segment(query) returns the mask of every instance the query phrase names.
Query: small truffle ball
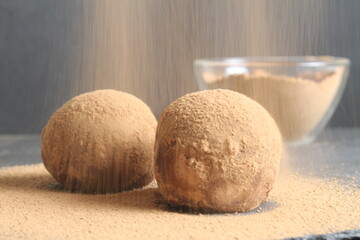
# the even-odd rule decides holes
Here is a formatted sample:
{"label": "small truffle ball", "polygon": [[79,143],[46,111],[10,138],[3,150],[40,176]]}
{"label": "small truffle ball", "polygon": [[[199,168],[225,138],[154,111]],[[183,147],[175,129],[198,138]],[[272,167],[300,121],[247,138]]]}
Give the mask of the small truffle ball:
{"label": "small truffle ball", "polygon": [[157,121],[148,106],[135,96],[123,92],[112,90],[98,90],[77,96],[66,103],[53,114],[42,132],[42,147],[41,152],[44,165],[53,177],[67,190],[86,193],[106,193],[122,191],[144,186],[151,182],[154,176],[153,161],[153,150]]}
{"label": "small truffle ball", "polygon": [[183,206],[197,211],[208,212],[243,212],[253,209],[266,200],[273,185],[278,171],[282,148],[281,136],[275,122],[263,107],[249,98],[239,93],[223,89],[195,92],[181,97],[169,105],[161,115],[157,129],[155,144],[155,175],[161,194],[172,206]]}

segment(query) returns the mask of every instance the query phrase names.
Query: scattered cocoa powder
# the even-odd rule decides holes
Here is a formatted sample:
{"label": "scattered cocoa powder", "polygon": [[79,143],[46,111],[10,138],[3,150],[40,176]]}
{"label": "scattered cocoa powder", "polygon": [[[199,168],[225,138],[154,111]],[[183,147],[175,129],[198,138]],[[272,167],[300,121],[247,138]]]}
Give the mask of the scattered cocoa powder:
{"label": "scattered cocoa powder", "polygon": [[169,211],[157,191],[156,185],[152,184],[147,188],[129,192],[104,195],[87,195],[71,193],[61,190],[42,164],[36,165],[9,167],[0,169],[0,239],[156,239],[278,239],[287,237],[326,233],[360,228],[360,190],[359,185],[344,185],[339,182],[315,178],[307,178],[293,174],[281,173],[268,201],[253,211],[241,214],[215,215],[206,215],[186,214]]}

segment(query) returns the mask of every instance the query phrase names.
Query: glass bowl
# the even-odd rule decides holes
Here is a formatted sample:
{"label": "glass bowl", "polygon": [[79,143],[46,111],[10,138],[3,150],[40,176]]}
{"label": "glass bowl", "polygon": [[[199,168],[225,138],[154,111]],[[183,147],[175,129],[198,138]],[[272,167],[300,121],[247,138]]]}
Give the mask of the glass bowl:
{"label": "glass bowl", "polygon": [[298,57],[262,57],[228,58],[199,59],[194,62],[194,69],[197,82],[200,90],[222,88],[237,91],[248,96],[259,103],[267,110],[277,123],[285,142],[292,144],[298,144],[311,142],[323,129],[329,121],[335,110],[343,93],[346,84],[350,63],[349,59],[327,56],[302,56]]}

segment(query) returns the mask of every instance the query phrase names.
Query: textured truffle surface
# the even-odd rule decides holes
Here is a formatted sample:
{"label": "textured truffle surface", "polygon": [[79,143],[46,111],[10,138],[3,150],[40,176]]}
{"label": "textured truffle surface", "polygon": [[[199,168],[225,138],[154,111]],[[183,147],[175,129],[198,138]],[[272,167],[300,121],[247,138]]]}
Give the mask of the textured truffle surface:
{"label": "textured truffle surface", "polygon": [[171,205],[188,207],[192,209],[203,211],[228,212],[241,212],[253,209],[267,199],[269,193],[273,186],[278,170],[281,156],[282,144],[280,133],[274,121],[263,107],[249,98],[239,93],[228,90],[217,89],[197,92],[185,95],[169,105],[161,115],[157,129],[155,145],[155,176],[161,193]]}
{"label": "textured truffle surface", "polygon": [[128,190],[146,185],[153,180],[153,149],[157,122],[148,106],[135,96],[123,92],[112,90],[98,90],[77,96],[66,103],[53,114],[42,132],[42,157],[45,167],[64,188],[68,190],[89,193],[107,193]]}

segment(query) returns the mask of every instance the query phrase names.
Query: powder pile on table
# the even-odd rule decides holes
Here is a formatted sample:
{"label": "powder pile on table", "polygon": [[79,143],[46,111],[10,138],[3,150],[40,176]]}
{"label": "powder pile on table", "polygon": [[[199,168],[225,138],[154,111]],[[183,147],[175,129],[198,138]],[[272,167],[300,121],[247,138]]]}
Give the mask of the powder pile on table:
{"label": "powder pile on table", "polygon": [[37,165],[9,167],[0,169],[0,238],[13,239],[136,239],[273,239],[305,235],[315,233],[319,234],[360,228],[360,189],[358,185],[344,184],[339,182],[315,178],[307,178],[288,173],[281,173],[274,189],[270,194],[269,200],[258,208],[251,212],[238,214],[200,215],[171,212],[163,202],[154,184],[140,190],[106,195],[91,195],[75,194],[62,191],[41,163]]}

